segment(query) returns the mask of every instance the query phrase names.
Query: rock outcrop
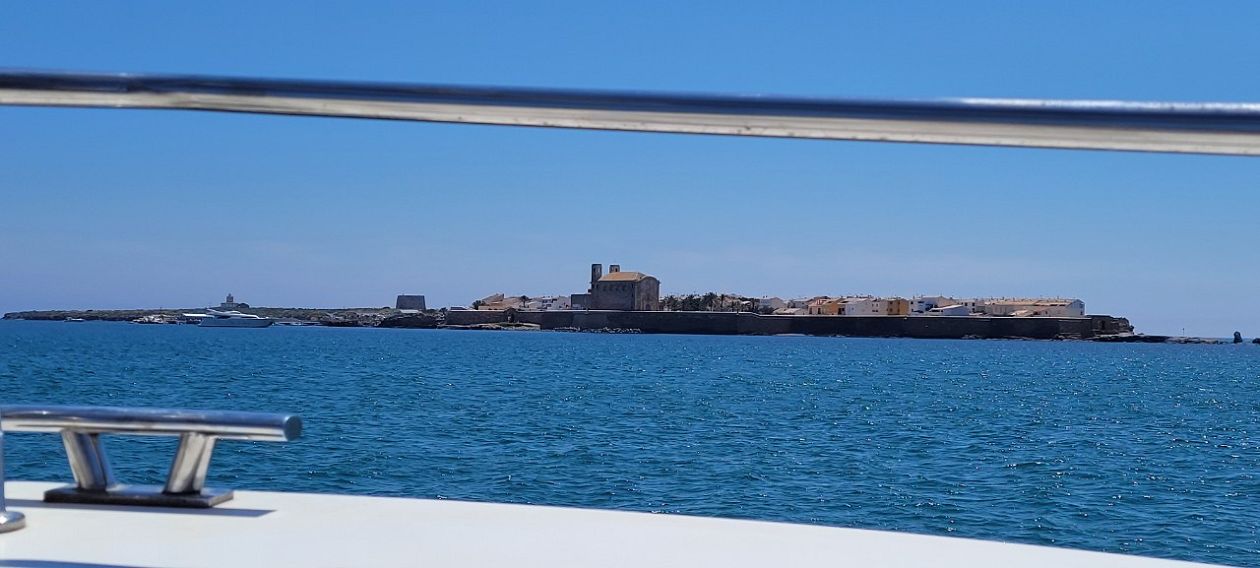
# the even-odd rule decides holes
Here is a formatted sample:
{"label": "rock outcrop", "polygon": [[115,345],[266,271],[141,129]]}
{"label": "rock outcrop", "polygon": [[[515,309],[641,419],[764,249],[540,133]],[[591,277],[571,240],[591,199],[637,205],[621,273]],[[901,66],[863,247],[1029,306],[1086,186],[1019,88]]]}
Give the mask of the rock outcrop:
{"label": "rock outcrop", "polygon": [[436,328],[441,322],[436,315],[422,314],[410,314],[394,315],[386,317],[379,322],[375,327],[388,328],[398,328],[431,329]]}

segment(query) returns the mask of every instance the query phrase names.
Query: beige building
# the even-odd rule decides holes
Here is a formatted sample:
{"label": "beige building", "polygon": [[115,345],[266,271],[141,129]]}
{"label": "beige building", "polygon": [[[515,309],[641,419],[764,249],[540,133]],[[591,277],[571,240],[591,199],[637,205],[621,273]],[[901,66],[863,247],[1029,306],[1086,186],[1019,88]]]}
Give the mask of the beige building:
{"label": "beige building", "polygon": [[1026,317],[1084,317],[1085,309],[1083,301],[1076,299],[1049,298],[1045,299],[1008,299],[986,300],[979,303],[978,307],[984,314],[995,316]]}
{"label": "beige building", "polygon": [[501,293],[496,293],[478,300],[473,303],[475,309],[484,310],[495,310],[518,309],[523,308],[527,299],[522,296],[506,296]]}
{"label": "beige building", "polygon": [[885,315],[902,316],[909,315],[910,311],[910,303],[908,299],[897,297],[887,298],[885,300],[887,305],[886,308]]}
{"label": "beige building", "polygon": [[810,301],[807,308],[808,315],[842,315],[844,299],[838,298],[820,297]]}
{"label": "beige building", "polygon": [[810,301],[807,307],[807,314],[812,315],[869,316],[898,315],[908,315],[910,308],[910,302],[903,298],[879,298],[867,296],[841,298],[819,297]]}
{"label": "beige building", "polygon": [[772,297],[764,296],[756,300],[756,309],[761,310],[767,309],[770,310],[777,310],[789,307],[788,302],[778,297]]}

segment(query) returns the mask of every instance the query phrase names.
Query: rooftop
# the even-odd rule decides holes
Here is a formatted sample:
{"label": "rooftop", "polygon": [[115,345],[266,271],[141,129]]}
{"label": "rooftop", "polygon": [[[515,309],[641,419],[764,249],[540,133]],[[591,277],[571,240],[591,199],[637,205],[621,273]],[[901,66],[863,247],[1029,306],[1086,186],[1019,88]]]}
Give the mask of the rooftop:
{"label": "rooftop", "polygon": [[602,282],[608,281],[612,282],[620,282],[639,281],[652,276],[650,276],[639,272],[629,271],[621,271],[619,272],[612,272],[603,276],[598,280]]}
{"label": "rooftop", "polygon": [[1003,299],[1001,300],[991,300],[985,303],[992,305],[1002,305],[1021,306],[1025,305],[1044,306],[1064,306],[1079,300],[1069,299]]}

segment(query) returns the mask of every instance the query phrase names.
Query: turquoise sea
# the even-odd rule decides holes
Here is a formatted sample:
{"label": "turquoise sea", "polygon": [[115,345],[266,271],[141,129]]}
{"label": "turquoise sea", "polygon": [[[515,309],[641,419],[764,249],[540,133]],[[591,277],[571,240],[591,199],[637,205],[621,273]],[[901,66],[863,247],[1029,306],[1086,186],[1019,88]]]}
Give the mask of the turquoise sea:
{"label": "turquoise sea", "polygon": [[[789,521],[1023,542],[1260,567],[1260,345],[1112,345],[1077,342],[960,341],[791,337],[738,337],[310,328],[228,329],[120,324],[0,321],[0,382],[4,403],[152,406],[296,412],[307,422],[304,438],[289,444],[222,442],[210,470],[211,484],[244,488],[514,502]],[[45,434],[6,435],[9,478],[70,480],[59,438]],[[107,441],[117,475],[125,482],[161,482],[175,441],[115,437]]]}

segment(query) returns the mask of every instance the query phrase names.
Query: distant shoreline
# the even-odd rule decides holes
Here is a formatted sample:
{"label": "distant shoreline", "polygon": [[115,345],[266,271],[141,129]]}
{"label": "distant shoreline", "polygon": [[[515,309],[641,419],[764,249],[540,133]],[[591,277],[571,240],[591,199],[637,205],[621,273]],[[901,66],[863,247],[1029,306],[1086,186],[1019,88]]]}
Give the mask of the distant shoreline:
{"label": "distant shoreline", "polygon": [[[1086,337],[1055,336],[1051,337],[961,335],[957,336],[824,333],[750,333],[686,330],[648,330],[620,327],[547,327],[534,323],[499,321],[497,312],[489,311],[471,312],[483,318],[488,315],[494,316],[495,322],[449,324],[440,321],[432,314],[411,314],[384,308],[322,310],[302,308],[248,308],[252,311],[309,312],[316,317],[308,320],[296,320],[308,325],[328,327],[346,327],[496,331],[543,331],[612,334],[738,335],[927,339],[991,339],[1053,341],[1084,341],[1110,343],[1208,344],[1217,345],[1234,343],[1228,338],[1185,337],[1126,333]],[[6,313],[1,319],[11,321],[65,322],[69,318],[95,322],[127,323],[134,319],[154,314],[177,315],[178,310],[42,310]],[[722,314],[718,318],[757,316],[756,314],[725,312],[654,312],[680,317],[693,317],[708,314]],[[776,318],[808,318],[815,321],[837,318],[854,319],[863,316],[758,316]],[[342,318],[362,315],[390,314],[377,321],[359,321],[343,319],[326,320],[330,317]],[[525,312],[515,314],[525,320],[547,312]],[[871,318],[899,318],[895,316],[867,316]],[[1260,338],[1243,342],[1260,344]],[[588,314],[592,312],[569,312]]]}
{"label": "distant shoreline", "polygon": [[[299,308],[243,307],[249,313],[274,319],[280,322],[301,322],[325,325],[342,325],[351,324],[363,327],[375,327],[381,320],[404,313],[392,308]],[[71,317],[88,321],[114,321],[127,322],[149,316],[161,316],[178,319],[182,314],[204,312],[206,307],[192,308],[105,310],[33,310],[4,313],[2,320],[14,320],[63,321]]]}

